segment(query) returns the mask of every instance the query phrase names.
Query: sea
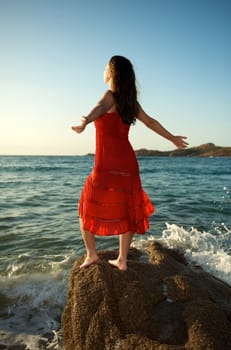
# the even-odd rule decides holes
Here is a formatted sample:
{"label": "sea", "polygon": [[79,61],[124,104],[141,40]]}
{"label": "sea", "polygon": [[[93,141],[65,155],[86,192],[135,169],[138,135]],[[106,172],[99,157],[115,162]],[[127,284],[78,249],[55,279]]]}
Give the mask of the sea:
{"label": "sea", "polygon": [[[77,203],[85,178],[92,169],[94,158],[89,156],[0,156],[0,308],[0,348],[13,350],[64,349],[60,322],[62,313],[66,300],[69,273],[75,260],[85,253],[77,218]],[[144,236],[135,235],[132,245],[143,251],[148,241],[155,240],[172,249],[178,249],[184,254],[189,263],[198,265],[216,277],[231,285],[231,158],[167,157],[138,157],[141,179],[143,187],[155,207],[155,212],[150,218],[150,228]],[[118,237],[96,237],[96,244],[99,250],[118,249]]]}

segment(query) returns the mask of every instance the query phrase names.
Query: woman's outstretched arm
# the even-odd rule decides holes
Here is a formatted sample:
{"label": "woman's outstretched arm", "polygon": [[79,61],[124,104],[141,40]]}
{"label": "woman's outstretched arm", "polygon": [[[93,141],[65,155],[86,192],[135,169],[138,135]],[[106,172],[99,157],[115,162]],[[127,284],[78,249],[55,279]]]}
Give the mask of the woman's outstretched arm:
{"label": "woman's outstretched arm", "polygon": [[81,133],[85,128],[87,124],[93,121],[103,114],[107,112],[113,106],[114,102],[114,100],[112,92],[109,90],[108,90],[99,101],[96,105],[90,112],[88,115],[81,118],[81,124],[77,126],[72,126],[72,130],[78,133]]}
{"label": "woman's outstretched arm", "polygon": [[176,136],[172,134],[161,125],[158,121],[146,114],[140,105],[139,106],[139,110],[137,118],[138,119],[146,125],[150,129],[166,139],[172,142],[178,149],[182,149],[186,148],[189,144],[184,140],[188,138],[184,136]]}

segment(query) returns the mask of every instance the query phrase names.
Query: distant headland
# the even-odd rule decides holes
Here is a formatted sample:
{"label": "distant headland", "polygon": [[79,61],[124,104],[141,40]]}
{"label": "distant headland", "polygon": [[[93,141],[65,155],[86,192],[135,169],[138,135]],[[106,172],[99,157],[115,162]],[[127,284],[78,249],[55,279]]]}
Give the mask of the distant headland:
{"label": "distant headland", "polygon": [[[169,151],[163,151],[155,150],[143,149],[135,150],[136,155],[139,156],[151,156],[172,157],[231,157],[231,147],[227,147],[217,146],[214,144],[210,142],[210,143],[203,144],[199,146],[189,148],[181,150],[177,150],[177,149]],[[94,156],[94,153],[88,153],[87,156]]]}
{"label": "distant headland", "polygon": [[180,156],[185,157],[231,157],[231,147],[227,147],[217,146],[215,144],[211,143],[207,143],[196,147],[193,147],[181,150],[163,151],[154,150],[142,149],[136,150],[135,152],[137,156],[157,156],[176,157]]}

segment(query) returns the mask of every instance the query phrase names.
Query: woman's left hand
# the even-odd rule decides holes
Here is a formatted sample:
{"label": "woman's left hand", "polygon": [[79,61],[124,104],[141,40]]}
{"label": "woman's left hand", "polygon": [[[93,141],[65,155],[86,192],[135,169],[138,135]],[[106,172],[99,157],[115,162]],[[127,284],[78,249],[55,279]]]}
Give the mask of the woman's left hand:
{"label": "woman's left hand", "polygon": [[178,149],[180,150],[183,149],[187,148],[188,144],[188,143],[184,140],[188,138],[184,136],[174,136],[173,140],[172,141],[177,148]]}

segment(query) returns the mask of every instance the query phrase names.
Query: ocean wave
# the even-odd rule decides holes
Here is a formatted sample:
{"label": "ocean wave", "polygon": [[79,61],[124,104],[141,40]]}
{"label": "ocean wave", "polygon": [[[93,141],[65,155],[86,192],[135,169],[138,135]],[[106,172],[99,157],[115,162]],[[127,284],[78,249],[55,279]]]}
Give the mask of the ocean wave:
{"label": "ocean wave", "polygon": [[204,270],[231,285],[231,255],[226,250],[226,246],[223,242],[230,242],[231,238],[231,231],[227,226],[223,225],[223,231],[216,235],[205,231],[200,231],[195,228],[191,228],[191,230],[187,230],[174,224],[170,224],[166,223],[167,228],[163,232],[162,236],[158,241],[169,248],[180,250],[183,253],[187,260],[194,264],[200,265]]}

